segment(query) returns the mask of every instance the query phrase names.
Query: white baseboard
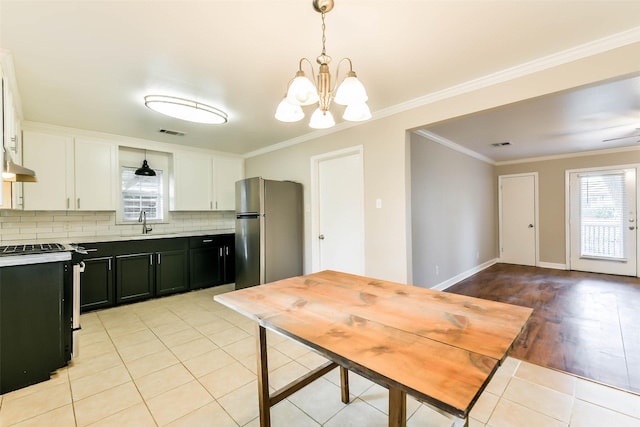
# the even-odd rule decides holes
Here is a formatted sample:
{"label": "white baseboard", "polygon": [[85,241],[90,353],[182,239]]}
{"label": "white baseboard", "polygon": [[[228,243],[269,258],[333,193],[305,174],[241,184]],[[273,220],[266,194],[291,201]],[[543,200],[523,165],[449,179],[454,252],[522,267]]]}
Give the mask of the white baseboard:
{"label": "white baseboard", "polygon": [[495,258],[457,275],[432,287],[431,289],[438,290],[442,291],[462,280],[463,280],[491,266],[498,262],[498,258]]}
{"label": "white baseboard", "polygon": [[554,263],[543,262],[539,262],[538,265],[539,267],[546,268],[564,270],[568,270],[568,268],[566,264]]}

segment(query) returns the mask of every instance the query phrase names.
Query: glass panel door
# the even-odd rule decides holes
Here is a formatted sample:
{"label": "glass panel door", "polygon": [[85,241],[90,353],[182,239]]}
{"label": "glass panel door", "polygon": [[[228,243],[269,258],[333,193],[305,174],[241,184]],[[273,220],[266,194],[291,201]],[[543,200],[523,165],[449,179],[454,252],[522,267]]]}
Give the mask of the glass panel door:
{"label": "glass panel door", "polygon": [[571,269],[577,270],[636,276],[636,216],[635,212],[636,198],[636,169],[625,169],[623,170],[606,170],[570,173],[570,195]]}

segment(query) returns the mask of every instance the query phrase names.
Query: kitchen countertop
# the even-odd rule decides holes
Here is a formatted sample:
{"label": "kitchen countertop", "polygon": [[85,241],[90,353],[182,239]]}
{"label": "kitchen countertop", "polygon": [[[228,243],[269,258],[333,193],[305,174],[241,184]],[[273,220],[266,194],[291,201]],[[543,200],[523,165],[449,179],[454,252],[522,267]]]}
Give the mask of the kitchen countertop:
{"label": "kitchen countertop", "polygon": [[235,233],[235,229],[208,229],[206,230],[201,230],[177,232],[165,233],[151,233],[144,235],[141,233],[129,235],[113,235],[91,236],[81,236],[61,238],[36,239],[4,241],[0,242],[1,245],[14,245],[33,244],[56,243],[67,244],[109,242],[137,240],[146,240],[166,238],[191,237],[208,235],[231,234]]}
{"label": "kitchen countertop", "polygon": [[189,231],[170,233],[157,233],[126,235],[122,236],[112,235],[79,237],[67,242],[63,241],[63,243],[92,243],[118,241],[141,240],[146,240],[166,238],[191,237],[210,235],[232,234],[236,233],[234,229],[214,229],[210,230]]}
{"label": "kitchen countertop", "polygon": [[0,257],[0,267],[4,267],[24,265],[38,264],[51,262],[66,261],[71,259],[71,251],[62,251],[60,252],[56,252],[32,254],[9,255]]}

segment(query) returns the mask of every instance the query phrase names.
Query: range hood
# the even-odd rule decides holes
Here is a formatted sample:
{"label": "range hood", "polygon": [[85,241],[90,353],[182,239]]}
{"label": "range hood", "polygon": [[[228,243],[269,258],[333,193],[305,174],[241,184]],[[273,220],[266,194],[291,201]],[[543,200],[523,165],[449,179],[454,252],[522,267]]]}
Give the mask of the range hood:
{"label": "range hood", "polygon": [[35,171],[14,163],[9,151],[3,149],[4,153],[4,158],[2,172],[2,180],[6,182],[37,182]]}

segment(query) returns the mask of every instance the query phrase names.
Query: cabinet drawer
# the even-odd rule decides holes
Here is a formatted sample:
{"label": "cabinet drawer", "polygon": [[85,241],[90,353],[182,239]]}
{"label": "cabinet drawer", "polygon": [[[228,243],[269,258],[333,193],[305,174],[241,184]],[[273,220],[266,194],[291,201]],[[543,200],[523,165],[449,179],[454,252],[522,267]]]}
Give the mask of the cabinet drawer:
{"label": "cabinet drawer", "polygon": [[189,238],[189,247],[193,249],[194,248],[205,248],[217,246],[220,246],[220,236],[216,235],[208,235],[206,236],[195,236]]}

